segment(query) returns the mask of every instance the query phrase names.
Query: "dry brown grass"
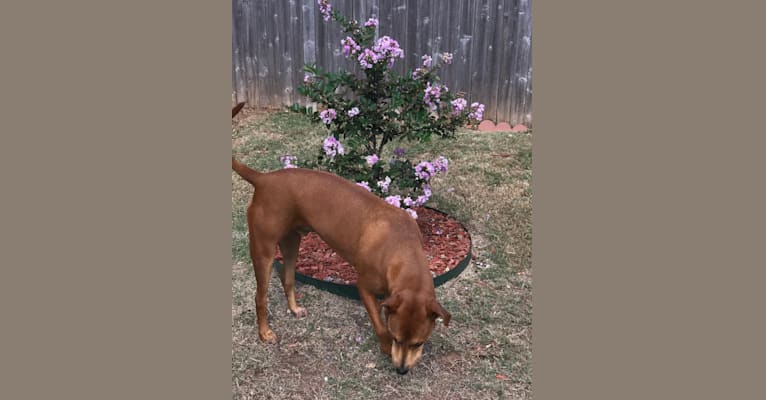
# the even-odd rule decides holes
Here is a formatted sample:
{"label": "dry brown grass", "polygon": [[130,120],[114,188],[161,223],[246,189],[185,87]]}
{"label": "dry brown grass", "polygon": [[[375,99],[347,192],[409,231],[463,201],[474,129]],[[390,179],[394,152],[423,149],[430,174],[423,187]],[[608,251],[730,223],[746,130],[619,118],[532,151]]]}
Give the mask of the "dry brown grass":
{"label": "dry brown grass", "polygon": [[[406,376],[396,374],[387,358],[380,353],[366,313],[361,303],[337,296],[306,285],[298,285],[299,303],[308,309],[308,318],[297,319],[289,315],[278,278],[273,275],[269,291],[269,314],[272,327],[280,339],[279,345],[265,345],[258,340],[254,311],[255,282],[247,252],[243,210],[252,191],[247,184],[232,174],[233,257],[237,262],[232,271],[232,396],[237,399],[409,399],[526,399],[531,397],[531,144],[530,135],[505,132],[480,133],[461,130],[455,140],[436,140],[427,145],[408,146],[408,156],[426,159],[442,154],[450,159],[450,173],[434,186],[434,199],[429,205],[448,212],[464,223],[473,236],[474,259],[462,275],[437,289],[437,296],[454,317],[449,327],[438,326],[427,346],[423,360]],[[303,157],[314,156],[324,136],[321,127],[313,126],[296,114],[280,113],[251,114],[233,130],[234,153],[251,166],[264,170],[279,169],[278,156],[287,152]]]}

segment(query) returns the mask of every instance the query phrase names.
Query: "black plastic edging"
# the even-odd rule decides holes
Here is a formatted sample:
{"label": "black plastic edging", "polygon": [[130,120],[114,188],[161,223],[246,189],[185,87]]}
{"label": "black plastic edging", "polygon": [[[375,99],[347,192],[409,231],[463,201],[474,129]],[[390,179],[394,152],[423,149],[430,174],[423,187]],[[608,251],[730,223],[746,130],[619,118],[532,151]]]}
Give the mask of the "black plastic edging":
{"label": "black plastic edging", "polygon": [[[302,274],[296,271],[295,276],[297,281],[317,287],[317,288],[331,293],[356,300],[360,300],[359,294],[356,285],[346,284],[340,284],[333,282],[321,280]],[[469,231],[458,221],[456,221],[468,235],[469,241],[469,249],[467,255],[452,269],[443,274],[439,275],[434,278],[434,286],[437,287],[456,277],[461,274],[470,263],[472,251],[472,241]],[[273,265],[280,272],[283,265],[278,261],[274,260]],[[424,207],[442,214],[449,216],[448,214],[436,209],[428,207]]]}

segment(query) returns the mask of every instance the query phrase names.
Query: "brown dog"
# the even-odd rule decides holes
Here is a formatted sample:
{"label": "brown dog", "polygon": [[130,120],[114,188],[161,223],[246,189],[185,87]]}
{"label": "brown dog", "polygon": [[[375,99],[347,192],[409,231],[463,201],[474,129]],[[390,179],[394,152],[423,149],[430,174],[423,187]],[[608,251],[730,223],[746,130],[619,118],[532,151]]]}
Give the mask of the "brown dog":
{"label": "brown dog", "polygon": [[[268,322],[267,315],[268,286],[277,244],[282,252],[284,263],[280,276],[289,309],[295,316],[306,316],[306,310],[297,305],[294,292],[295,268],[301,235],[313,230],[344,259],[354,266],[358,274],[357,288],[380,343],[381,351],[390,355],[398,373],[405,374],[421,357],[424,342],[431,336],[437,317],[441,317],[446,327],[451,317],[436,300],[433,282],[422,246],[422,240],[417,222],[404,211],[391,205],[365,189],[335,175],[325,172],[295,168],[263,173],[254,170],[232,158],[232,168],[240,176],[254,186],[254,194],[247,210],[251,254],[257,282],[256,309],[259,334],[262,341],[275,343],[277,339]],[[386,309],[386,323],[381,320],[381,308]],[[378,303],[376,296],[388,296],[383,302]]]}

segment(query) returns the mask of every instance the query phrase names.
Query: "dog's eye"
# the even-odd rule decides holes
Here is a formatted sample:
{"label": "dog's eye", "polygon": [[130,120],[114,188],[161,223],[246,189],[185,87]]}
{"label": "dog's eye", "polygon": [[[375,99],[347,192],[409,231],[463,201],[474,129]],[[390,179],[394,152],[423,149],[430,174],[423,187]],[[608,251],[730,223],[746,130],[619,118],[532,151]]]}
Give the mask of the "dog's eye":
{"label": "dog's eye", "polygon": [[422,342],[417,343],[411,345],[412,348],[416,348],[421,346],[425,343]]}

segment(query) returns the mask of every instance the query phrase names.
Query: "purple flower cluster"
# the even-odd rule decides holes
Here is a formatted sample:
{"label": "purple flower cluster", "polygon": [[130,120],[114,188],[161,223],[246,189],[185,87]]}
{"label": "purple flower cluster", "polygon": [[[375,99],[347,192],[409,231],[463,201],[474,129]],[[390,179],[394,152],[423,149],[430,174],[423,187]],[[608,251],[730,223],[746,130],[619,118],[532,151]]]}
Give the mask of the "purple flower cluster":
{"label": "purple flower cluster", "polygon": [[432,65],[432,57],[428,55],[425,55],[420,58],[423,60],[422,65],[425,68],[430,68]]}
{"label": "purple flower cluster", "polygon": [[477,121],[482,121],[483,119],[483,113],[485,109],[484,105],[477,102],[475,102],[471,104],[471,108],[472,112],[470,113],[469,113],[468,117]]}
{"label": "purple flower cluster", "polygon": [[369,18],[364,24],[365,27],[371,27],[369,26],[376,27],[380,24],[379,23],[378,19],[374,18]]}
{"label": "purple flower cluster", "polygon": [[453,57],[452,53],[443,53],[441,57],[443,63],[448,65],[452,63],[453,59]]}
{"label": "purple flower cluster", "polygon": [[379,62],[387,62],[388,69],[392,67],[396,58],[404,58],[404,52],[400,47],[398,42],[388,36],[383,36],[376,41],[372,49],[364,49],[357,59],[360,65],[365,69],[369,69]]}
{"label": "purple flower cluster", "polygon": [[347,38],[341,40],[342,48],[342,52],[344,56],[348,57],[351,55],[355,55],[361,51],[361,47],[355,42],[353,38],[349,37],[345,37]]}
{"label": "purple flower cluster", "polygon": [[395,196],[389,196],[384,199],[387,203],[399,208],[401,207],[401,196],[397,195],[393,195]]}
{"label": "purple flower cluster", "polygon": [[449,160],[443,156],[438,156],[433,162],[423,161],[416,165],[414,169],[415,176],[420,180],[427,182],[435,175],[439,173],[446,173],[448,169]]}
{"label": "purple flower cluster", "polygon": [[308,84],[313,82],[314,75],[312,74],[306,74],[303,80],[304,84]]}
{"label": "purple flower cluster", "polygon": [[[417,219],[418,217],[417,213],[412,209],[408,207],[423,205],[422,204],[418,204],[409,197],[403,199],[398,195],[394,196],[389,196],[385,198],[386,202],[398,208],[403,208],[405,212],[407,212],[413,219]],[[403,205],[409,208],[404,208],[401,206]]]}
{"label": "purple flower cluster", "polygon": [[403,157],[406,153],[406,149],[401,147],[398,147],[393,150],[393,152],[394,156],[399,157]]}
{"label": "purple flower cluster", "polygon": [[386,176],[385,180],[377,182],[377,186],[380,187],[382,193],[387,193],[389,189],[389,186],[392,181],[390,177]]}
{"label": "purple flower cluster", "polygon": [[297,166],[293,164],[293,163],[297,161],[297,157],[289,154],[284,154],[286,155],[279,157],[280,161],[283,165],[283,168],[297,168]]}
{"label": "purple flower cluster", "polygon": [[322,15],[324,20],[327,21],[330,19],[331,15],[331,10],[332,6],[328,3],[328,0],[317,0],[317,4],[319,5],[319,10]]}
{"label": "purple flower cluster", "polygon": [[439,156],[436,160],[433,161],[433,165],[436,172],[439,173],[447,173],[448,171],[448,166],[449,162],[448,159],[443,156]]}
{"label": "purple flower cluster", "polygon": [[426,87],[423,99],[426,105],[428,105],[433,111],[437,108],[440,103],[440,98],[442,90],[447,93],[448,89],[446,86],[441,86],[436,82],[432,87],[431,82],[428,82]]}
{"label": "purple flower cluster", "polygon": [[361,67],[365,69],[369,69],[373,67],[373,65],[377,63],[380,59],[379,55],[370,49],[364,49],[357,59]]}
{"label": "purple flower cluster", "polygon": [[415,174],[417,178],[422,180],[427,181],[435,174],[435,169],[432,163],[425,161],[421,161],[415,168]]}
{"label": "purple flower cluster", "polygon": [[451,106],[452,104],[453,110],[452,114],[455,115],[460,114],[465,109],[467,105],[467,101],[463,98],[457,98],[457,99],[450,101]]}
{"label": "purple flower cluster", "polygon": [[331,123],[337,116],[336,110],[335,110],[331,108],[323,111],[320,113],[320,117],[323,122],[328,125],[332,124]]}
{"label": "purple flower cluster", "polygon": [[425,194],[419,196],[414,202],[410,197],[406,198],[404,202],[406,206],[411,207],[417,206],[421,206],[427,202],[430,198],[432,193],[429,185],[424,185],[423,189]]}
{"label": "purple flower cluster", "polygon": [[398,41],[387,36],[383,36],[376,41],[374,47],[373,45],[373,50],[380,54],[385,56],[385,58],[404,58],[404,52],[400,47]]}
{"label": "purple flower cluster", "polygon": [[375,154],[371,155],[366,157],[366,161],[367,165],[372,166],[376,164],[379,160],[379,157]]}
{"label": "purple flower cluster", "polygon": [[352,107],[347,113],[347,114],[349,117],[353,117],[359,114],[360,111],[359,110],[357,107]]}
{"label": "purple flower cluster", "polygon": [[356,185],[360,186],[371,192],[371,188],[369,186],[368,182],[364,181],[356,183]]}
{"label": "purple flower cluster", "polygon": [[[399,208],[403,208],[412,218],[417,219],[418,215],[411,207],[421,206],[429,200],[432,194],[430,186],[426,184],[423,187],[423,194],[419,196],[414,201],[410,196],[403,198],[399,195],[393,195],[385,197],[384,199],[387,203]],[[357,185],[364,186],[359,183],[358,182]]]}
{"label": "purple flower cluster", "polygon": [[424,185],[423,190],[424,190],[424,194],[418,197],[415,204],[419,206],[420,206],[426,203],[430,198],[432,194],[431,190],[429,185]]}
{"label": "purple flower cluster", "polygon": [[338,154],[342,155],[346,152],[340,142],[333,136],[329,136],[324,140],[323,147],[326,155],[333,159]]}

